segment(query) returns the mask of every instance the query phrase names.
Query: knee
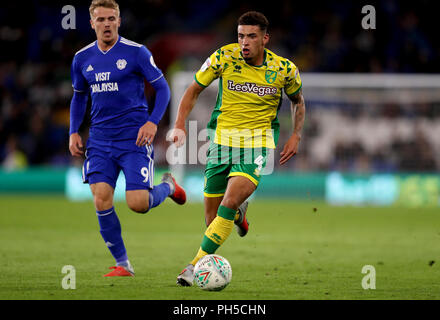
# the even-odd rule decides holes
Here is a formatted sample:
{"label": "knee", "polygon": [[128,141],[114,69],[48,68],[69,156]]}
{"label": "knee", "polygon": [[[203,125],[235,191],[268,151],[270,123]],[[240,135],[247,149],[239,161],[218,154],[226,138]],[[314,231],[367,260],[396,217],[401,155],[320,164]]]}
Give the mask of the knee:
{"label": "knee", "polygon": [[127,203],[128,207],[134,212],[143,214],[148,212],[149,210],[149,205],[147,200],[147,202],[143,201],[142,202],[138,201],[130,201],[128,202]]}
{"label": "knee", "polygon": [[150,206],[149,205],[149,195],[147,190],[133,190],[131,191],[127,191],[126,194],[126,201],[129,208],[133,211],[137,213],[144,213],[148,212]]}
{"label": "knee", "polygon": [[111,208],[113,204],[111,196],[103,196],[95,195],[94,200],[94,202],[96,210],[101,211],[107,210],[107,209]]}
{"label": "knee", "polygon": [[111,186],[106,183],[98,183],[94,184],[91,184],[90,186],[93,196],[95,206],[96,210],[101,211],[106,210],[112,207],[113,205],[113,194],[114,190]]}
{"label": "knee", "polygon": [[237,210],[241,203],[238,203],[237,199],[229,198],[231,197],[226,197],[222,200],[221,205],[234,210]]}

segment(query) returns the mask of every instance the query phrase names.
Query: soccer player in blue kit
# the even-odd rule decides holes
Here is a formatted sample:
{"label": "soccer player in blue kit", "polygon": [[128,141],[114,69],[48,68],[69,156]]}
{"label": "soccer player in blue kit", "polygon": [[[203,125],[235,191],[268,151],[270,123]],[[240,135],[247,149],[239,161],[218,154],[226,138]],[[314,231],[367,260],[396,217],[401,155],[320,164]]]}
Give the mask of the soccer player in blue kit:
{"label": "soccer player in blue kit", "polygon": [[[114,188],[121,169],[124,173],[126,180],[126,202],[130,209],[139,213],[144,213],[157,206],[169,197],[179,204],[184,204],[186,200],[185,192],[168,172],[163,175],[161,184],[153,186],[154,168],[154,158],[153,143],[157,130],[157,126],[165,112],[170,99],[170,89],[160,69],[155,65],[153,57],[149,50],[144,46],[121,37],[118,32],[121,23],[119,5],[113,0],[93,0],[90,7],[91,25],[96,32],[97,40],[77,52],[73,59],[71,71],[74,92],[70,108],[70,131],[69,148],[72,155],[79,157],[84,155],[82,139],[78,132],[85,115],[89,92],[91,97],[91,124],[87,143],[83,168],[83,182],[89,184],[92,192],[101,234],[105,243],[116,261],[116,266],[111,267],[112,271],[104,276],[134,276],[134,270],[129,261],[121,233],[121,226],[113,205]],[[150,115],[144,92],[144,78],[152,85],[156,94],[154,106]]]}

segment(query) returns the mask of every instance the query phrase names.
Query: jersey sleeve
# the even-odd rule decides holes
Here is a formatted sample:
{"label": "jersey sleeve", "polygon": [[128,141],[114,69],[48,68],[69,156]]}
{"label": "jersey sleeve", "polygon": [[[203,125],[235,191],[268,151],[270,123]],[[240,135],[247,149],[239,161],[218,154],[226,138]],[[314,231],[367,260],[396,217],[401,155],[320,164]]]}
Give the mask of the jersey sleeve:
{"label": "jersey sleeve", "polygon": [[137,62],[139,66],[141,74],[143,75],[146,80],[150,83],[152,83],[163,77],[163,74],[161,70],[157,67],[155,63],[152,55],[150,51],[144,46],[141,46],[139,52]]}
{"label": "jersey sleeve", "polygon": [[88,84],[82,73],[80,65],[78,60],[78,56],[75,56],[72,63],[71,70],[72,86],[74,90],[74,91],[81,92],[87,92],[88,90]]}
{"label": "jersey sleeve", "polygon": [[222,71],[221,50],[219,49],[210,56],[206,60],[199,70],[195,75],[195,79],[197,83],[203,87],[206,87],[210,85],[212,81],[216,79],[221,76]]}
{"label": "jersey sleeve", "polygon": [[287,60],[287,63],[286,67],[287,73],[285,85],[284,89],[286,94],[290,96],[294,95],[299,92],[302,86],[302,82],[300,77],[299,70],[291,61]]}

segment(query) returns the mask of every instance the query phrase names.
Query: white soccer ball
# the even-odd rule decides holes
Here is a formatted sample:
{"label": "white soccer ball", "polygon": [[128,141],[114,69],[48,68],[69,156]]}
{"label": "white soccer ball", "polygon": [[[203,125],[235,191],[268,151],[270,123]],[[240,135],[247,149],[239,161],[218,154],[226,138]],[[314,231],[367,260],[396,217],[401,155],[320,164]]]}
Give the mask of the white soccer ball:
{"label": "white soccer ball", "polygon": [[210,254],[212,255],[207,255],[202,258],[196,263],[194,271],[194,280],[198,287],[202,289],[202,290],[217,291],[223,290],[230,282],[232,277],[232,269],[230,263],[224,257],[214,254]]}

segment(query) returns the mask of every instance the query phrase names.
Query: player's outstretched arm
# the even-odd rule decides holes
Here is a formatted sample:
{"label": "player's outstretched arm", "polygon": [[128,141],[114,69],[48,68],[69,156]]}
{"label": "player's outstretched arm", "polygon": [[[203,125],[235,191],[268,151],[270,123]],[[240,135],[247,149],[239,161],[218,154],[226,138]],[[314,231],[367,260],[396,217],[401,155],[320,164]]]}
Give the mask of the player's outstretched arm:
{"label": "player's outstretched arm", "polygon": [[178,112],[174,126],[170,134],[169,139],[175,143],[178,148],[183,145],[185,140],[186,134],[185,124],[186,120],[193,108],[196,102],[198,97],[204,88],[194,81],[186,90],[181,100],[179,105]]}
{"label": "player's outstretched arm", "polygon": [[305,116],[305,102],[301,90],[295,95],[290,97],[291,103],[292,118],[293,128],[293,132],[289,139],[286,143],[281,153],[280,164],[282,165],[284,164],[297,153],[300,140],[301,140],[301,132],[304,124]]}

